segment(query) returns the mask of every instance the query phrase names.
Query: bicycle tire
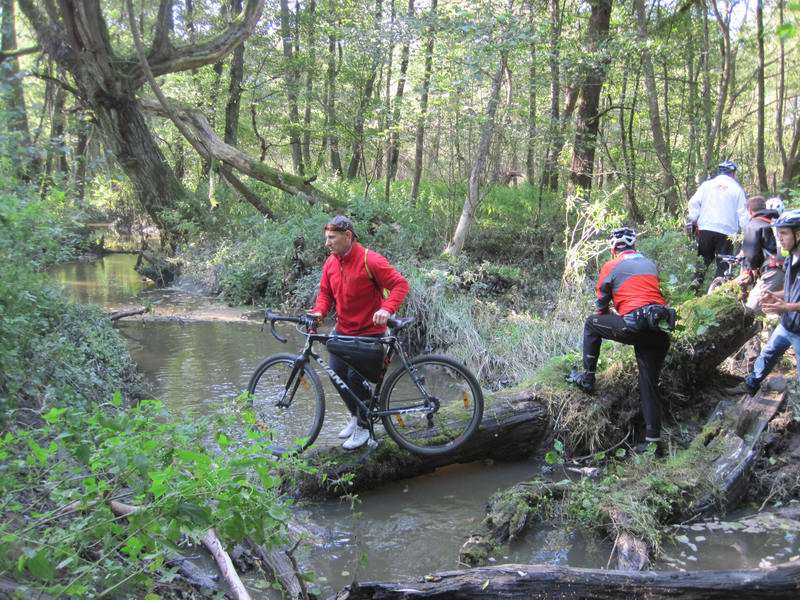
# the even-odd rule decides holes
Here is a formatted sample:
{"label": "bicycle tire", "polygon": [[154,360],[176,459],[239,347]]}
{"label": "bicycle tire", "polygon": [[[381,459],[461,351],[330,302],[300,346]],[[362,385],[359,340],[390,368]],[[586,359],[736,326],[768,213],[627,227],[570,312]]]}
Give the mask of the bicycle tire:
{"label": "bicycle tire", "polygon": [[707,294],[711,294],[718,288],[725,283],[726,283],[727,279],[721,276],[719,277],[715,277],[710,284],[708,289]]}
{"label": "bicycle tire", "polygon": [[304,365],[301,378],[291,403],[287,408],[276,405],[282,396],[298,355],[282,353],[270,356],[257,366],[248,384],[251,405],[255,413],[257,426],[263,431],[269,434],[273,443],[270,448],[272,453],[277,456],[290,452],[300,452],[314,443],[322,428],[325,413],[324,392],[319,376],[308,364]]}
{"label": "bicycle tire", "polygon": [[[446,454],[455,451],[469,440],[477,430],[482,419],[484,403],[481,389],[475,377],[462,365],[449,357],[436,355],[422,355],[411,360],[409,365],[422,380],[428,394],[439,400],[439,406],[429,419],[427,414],[411,412],[397,415],[381,416],[384,427],[391,438],[400,446],[415,454],[430,456]],[[410,372],[403,367],[391,373],[386,380],[381,392],[380,405],[382,410],[393,410],[418,405],[425,401],[413,380]]]}

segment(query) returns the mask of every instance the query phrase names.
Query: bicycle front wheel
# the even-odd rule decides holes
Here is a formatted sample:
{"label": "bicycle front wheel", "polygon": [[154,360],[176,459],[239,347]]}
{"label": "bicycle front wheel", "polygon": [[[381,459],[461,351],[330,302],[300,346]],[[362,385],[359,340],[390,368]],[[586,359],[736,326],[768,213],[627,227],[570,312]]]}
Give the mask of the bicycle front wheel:
{"label": "bicycle front wheel", "polygon": [[317,373],[306,363],[301,371],[290,381],[297,356],[286,353],[270,356],[258,366],[252,376],[248,385],[248,390],[259,429],[268,434],[272,441],[271,450],[274,455],[279,456],[287,452],[304,450],[314,442],[321,431],[325,409],[323,388]]}
{"label": "bicycle front wheel", "polygon": [[423,455],[439,455],[454,451],[468,441],[477,430],[481,421],[483,412],[483,395],[477,380],[465,367],[454,360],[445,356],[427,355],[415,358],[409,362],[410,369],[400,368],[388,376],[381,393],[381,406],[383,411],[397,411],[396,413],[383,416],[382,421],[387,432],[394,441],[411,452]]}
{"label": "bicycle front wheel", "polygon": [[719,277],[715,277],[710,284],[708,289],[707,294],[711,294],[728,280],[721,276]]}

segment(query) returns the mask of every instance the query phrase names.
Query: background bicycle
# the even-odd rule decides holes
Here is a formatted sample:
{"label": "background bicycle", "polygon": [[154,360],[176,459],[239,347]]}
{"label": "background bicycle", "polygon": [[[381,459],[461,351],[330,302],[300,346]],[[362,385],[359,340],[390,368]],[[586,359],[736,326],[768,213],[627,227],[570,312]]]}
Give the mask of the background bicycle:
{"label": "background bicycle", "polygon": [[[744,257],[740,255],[718,255],[717,259],[726,264],[726,269],[722,276],[715,277],[709,286],[707,293],[710,294],[720,286],[728,281],[734,280],[739,276],[744,259]],[[744,288],[743,293],[746,293],[746,288]]]}
{"label": "background bicycle", "polygon": [[[390,319],[388,334],[379,338],[324,334],[316,331],[316,320],[306,316],[285,316],[266,311],[265,321],[270,323],[272,335],[282,342],[287,341],[274,330],[277,322],[294,322],[306,341],[300,354],[281,353],[268,357],[255,370],[247,387],[259,428],[269,433],[273,441],[272,452],[277,455],[306,448],[315,442],[323,426],[325,413],[324,391],[319,376],[310,363],[313,359],[338,389],[350,394],[365,414],[374,440],[374,425],[380,420],[390,437],[401,446],[416,454],[437,455],[453,451],[467,442],[479,427],[483,412],[483,395],[477,380],[464,366],[448,356],[422,355],[409,360],[397,338],[398,333],[415,322],[413,318]],[[333,343],[339,344],[338,355],[370,382],[371,393],[369,403],[363,403],[314,348],[317,343]],[[369,351],[369,347],[384,353],[381,369],[363,373],[355,362],[359,353]],[[396,369],[385,375],[394,357],[399,363]]]}

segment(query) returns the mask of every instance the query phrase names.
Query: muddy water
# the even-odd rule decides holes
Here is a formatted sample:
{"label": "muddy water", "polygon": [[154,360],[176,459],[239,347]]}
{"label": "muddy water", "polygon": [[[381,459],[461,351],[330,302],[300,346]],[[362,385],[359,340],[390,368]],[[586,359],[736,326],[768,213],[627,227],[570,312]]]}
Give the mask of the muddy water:
{"label": "muddy water", "polygon": [[[322,594],[327,596],[353,580],[397,580],[460,567],[457,562],[458,547],[484,515],[484,506],[491,493],[542,473],[541,464],[526,462],[451,466],[427,476],[389,484],[379,490],[361,493],[355,505],[341,500],[303,506],[298,517],[308,522],[315,538],[300,556],[303,568],[317,573]],[[276,352],[296,351],[303,340],[288,326],[280,331],[290,339],[286,346],[276,341],[252,319],[253,311],[227,309],[182,289],[152,290],[133,272],[134,256],[112,255],[94,263],[78,263],[61,267],[54,274],[76,301],[97,303],[109,308],[138,304],[154,305],[155,317],[129,319],[118,324],[151,388],[152,395],[161,399],[176,414],[211,414],[236,398],[245,388],[251,372],[262,358]],[[654,567],[667,570],[692,570],[758,567],[800,557],[800,525],[793,521],[738,523],[731,518],[676,529],[674,539],[665,544],[664,555]],[[563,532],[556,528],[540,527],[524,540],[493,557],[495,562],[541,563],[598,568],[606,567],[611,549],[610,542]],[[335,436],[348,419],[341,402],[325,377],[326,412],[325,426],[317,444],[341,443]],[[164,315],[180,317],[167,320],[157,318]],[[561,480],[564,473],[550,474]],[[199,315],[206,320],[191,320]]]}

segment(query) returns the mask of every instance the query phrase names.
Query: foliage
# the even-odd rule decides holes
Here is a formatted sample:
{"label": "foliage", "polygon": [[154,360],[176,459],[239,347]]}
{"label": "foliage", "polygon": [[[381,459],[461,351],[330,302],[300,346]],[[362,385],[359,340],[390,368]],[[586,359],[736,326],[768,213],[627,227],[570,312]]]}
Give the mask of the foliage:
{"label": "foliage", "polygon": [[71,256],[75,249],[71,244],[74,239],[72,211],[53,201],[53,195],[44,200],[31,199],[31,190],[24,186],[7,185],[0,199],[0,246],[4,260],[0,262],[0,401],[3,418],[18,402],[38,408],[48,404],[55,398],[97,398],[111,388],[132,383],[134,367],[127,354],[118,351],[125,344],[97,308],[71,305],[40,270],[46,266]]}
{"label": "foliage", "polygon": [[[267,437],[252,426],[243,440],[231,436],[232,426],[239,422],[239,415],[221,416],[215,424],[205,419],[166,422],[160,402],[144,401],[130,409],[123,409],[121,395],[117,393],[109,404],[53,407],[43,413],[39,426],[26,428],[10,427],[0,439],[0,490],[4,499],[0,510],[0,572],[29,581],[29,591],[76,597],[139,594],[168,587],[172,577],[167,561],[176,552],[186,552],[190,539],[195,544],[212,527],[226,545],[248,537],[268,545],[285,542],[288,505],[280,497],[281,477],[273,473]],[[123,520],[113,514],[108,503],[120,499],[138,509]]]}

